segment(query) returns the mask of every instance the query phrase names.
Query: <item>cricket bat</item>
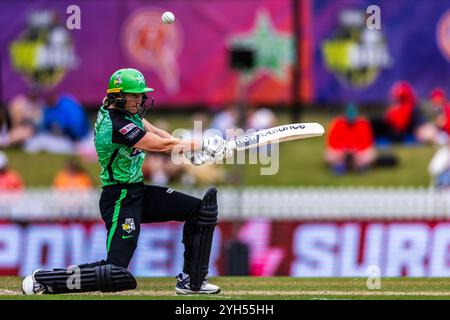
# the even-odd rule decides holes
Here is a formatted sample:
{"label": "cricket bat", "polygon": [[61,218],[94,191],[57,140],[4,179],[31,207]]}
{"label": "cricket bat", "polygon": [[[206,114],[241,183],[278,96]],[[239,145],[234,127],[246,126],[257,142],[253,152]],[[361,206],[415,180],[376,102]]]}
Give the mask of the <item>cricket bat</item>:
{"label": "cricket bat", "polygon": [[228,141],[228,144],[231,149],[240,151],[272,143],[276,143],[313,137],[322,136],[325,131],[323,126],[318,123],[297,123],[293,124],[287,124],[271,128],[258,131],[254,133],[246,134],[236,137]]}

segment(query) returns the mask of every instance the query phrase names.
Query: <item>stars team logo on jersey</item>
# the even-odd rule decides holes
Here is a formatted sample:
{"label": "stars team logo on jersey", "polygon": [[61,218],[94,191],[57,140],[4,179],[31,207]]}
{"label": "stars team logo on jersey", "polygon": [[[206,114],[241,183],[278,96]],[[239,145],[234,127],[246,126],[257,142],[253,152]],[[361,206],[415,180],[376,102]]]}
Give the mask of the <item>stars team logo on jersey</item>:
{"label": "stars team logo on jersey", "polygon": [[137,127],[134,123],[130,123],[126,125],[119,130],[119,132],[123,134],[124,135],[125,135],[132,130]]}
{"label": "stars team logo on jersey", "polygon": [[126,218],[124,224],[122,224],[122,229],[128,233],[130,233],[135,230],[135,226],[134,219],[132,218]]}

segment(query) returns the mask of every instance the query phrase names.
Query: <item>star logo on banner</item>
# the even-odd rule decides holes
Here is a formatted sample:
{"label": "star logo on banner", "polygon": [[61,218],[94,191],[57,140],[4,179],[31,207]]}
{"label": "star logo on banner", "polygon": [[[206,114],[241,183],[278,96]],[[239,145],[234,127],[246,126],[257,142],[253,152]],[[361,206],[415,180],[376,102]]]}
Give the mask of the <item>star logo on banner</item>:
{"label": "star logo on banner", "polygon": [[263,74],[268,74],[282,82],[289,81],[290,76],[288,70],[293,63],[294,45],[293,36],[291,32],[285,32],[277,30],[273,23],[270,13],[265,9],[260,9],[257,13],[251,30],[247,32],[232,35],[229,40],[229,44],[235,46],[252,48],[255,52],[255,63],[254,70],[250,71],[254,80]]}

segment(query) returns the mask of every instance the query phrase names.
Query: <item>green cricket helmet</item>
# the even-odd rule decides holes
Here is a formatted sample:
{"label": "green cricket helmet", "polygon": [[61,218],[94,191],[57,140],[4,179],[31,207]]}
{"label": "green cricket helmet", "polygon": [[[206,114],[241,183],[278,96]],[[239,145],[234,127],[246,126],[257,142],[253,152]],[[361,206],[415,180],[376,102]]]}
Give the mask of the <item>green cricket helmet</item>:
{"label": "green cricket helmet", "polygon": [[155,90],[146,86],[145,79],[142,73],[136,69],[130,68],[123,68],[125,69],[120,69],[113,73],[109,81],[107,93],[142,93],[151,92]]}
{"label": "green cricket helmet", "polygon": [[132,68],[126,68],[124,69],[120,69],[113,73],[109,81],[107,92],[107,98],[105,102],[108,106],[114,103],[118,107],[121,109],[125,108],[126,99],[124,98],[123,93],[143,93],[143,98],[141,104],[136,108],[128,108],[127,113],[130,113],[129,110],[137,110],[137,111],[141,118],[144,118],[149,110],[153,107],[154,101],[153,97],[151,97],[150,105],[147,105],[147,96],[144,94],[155,90],[146,86],[145,79],[141,72]]}

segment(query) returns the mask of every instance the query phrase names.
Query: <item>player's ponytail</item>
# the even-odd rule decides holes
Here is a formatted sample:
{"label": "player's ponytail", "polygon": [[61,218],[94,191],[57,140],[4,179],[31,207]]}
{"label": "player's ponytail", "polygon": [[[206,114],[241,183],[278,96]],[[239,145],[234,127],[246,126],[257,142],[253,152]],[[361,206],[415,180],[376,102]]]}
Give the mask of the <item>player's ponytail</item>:
{"label": "player's ponytail", "polygon": [[125,105],[126,101],[123,97],[122,94],[108,93],[106,97],[103,98],[103,105],[107,107],[108,107],[113,104],[117,107],[123,109]]}

